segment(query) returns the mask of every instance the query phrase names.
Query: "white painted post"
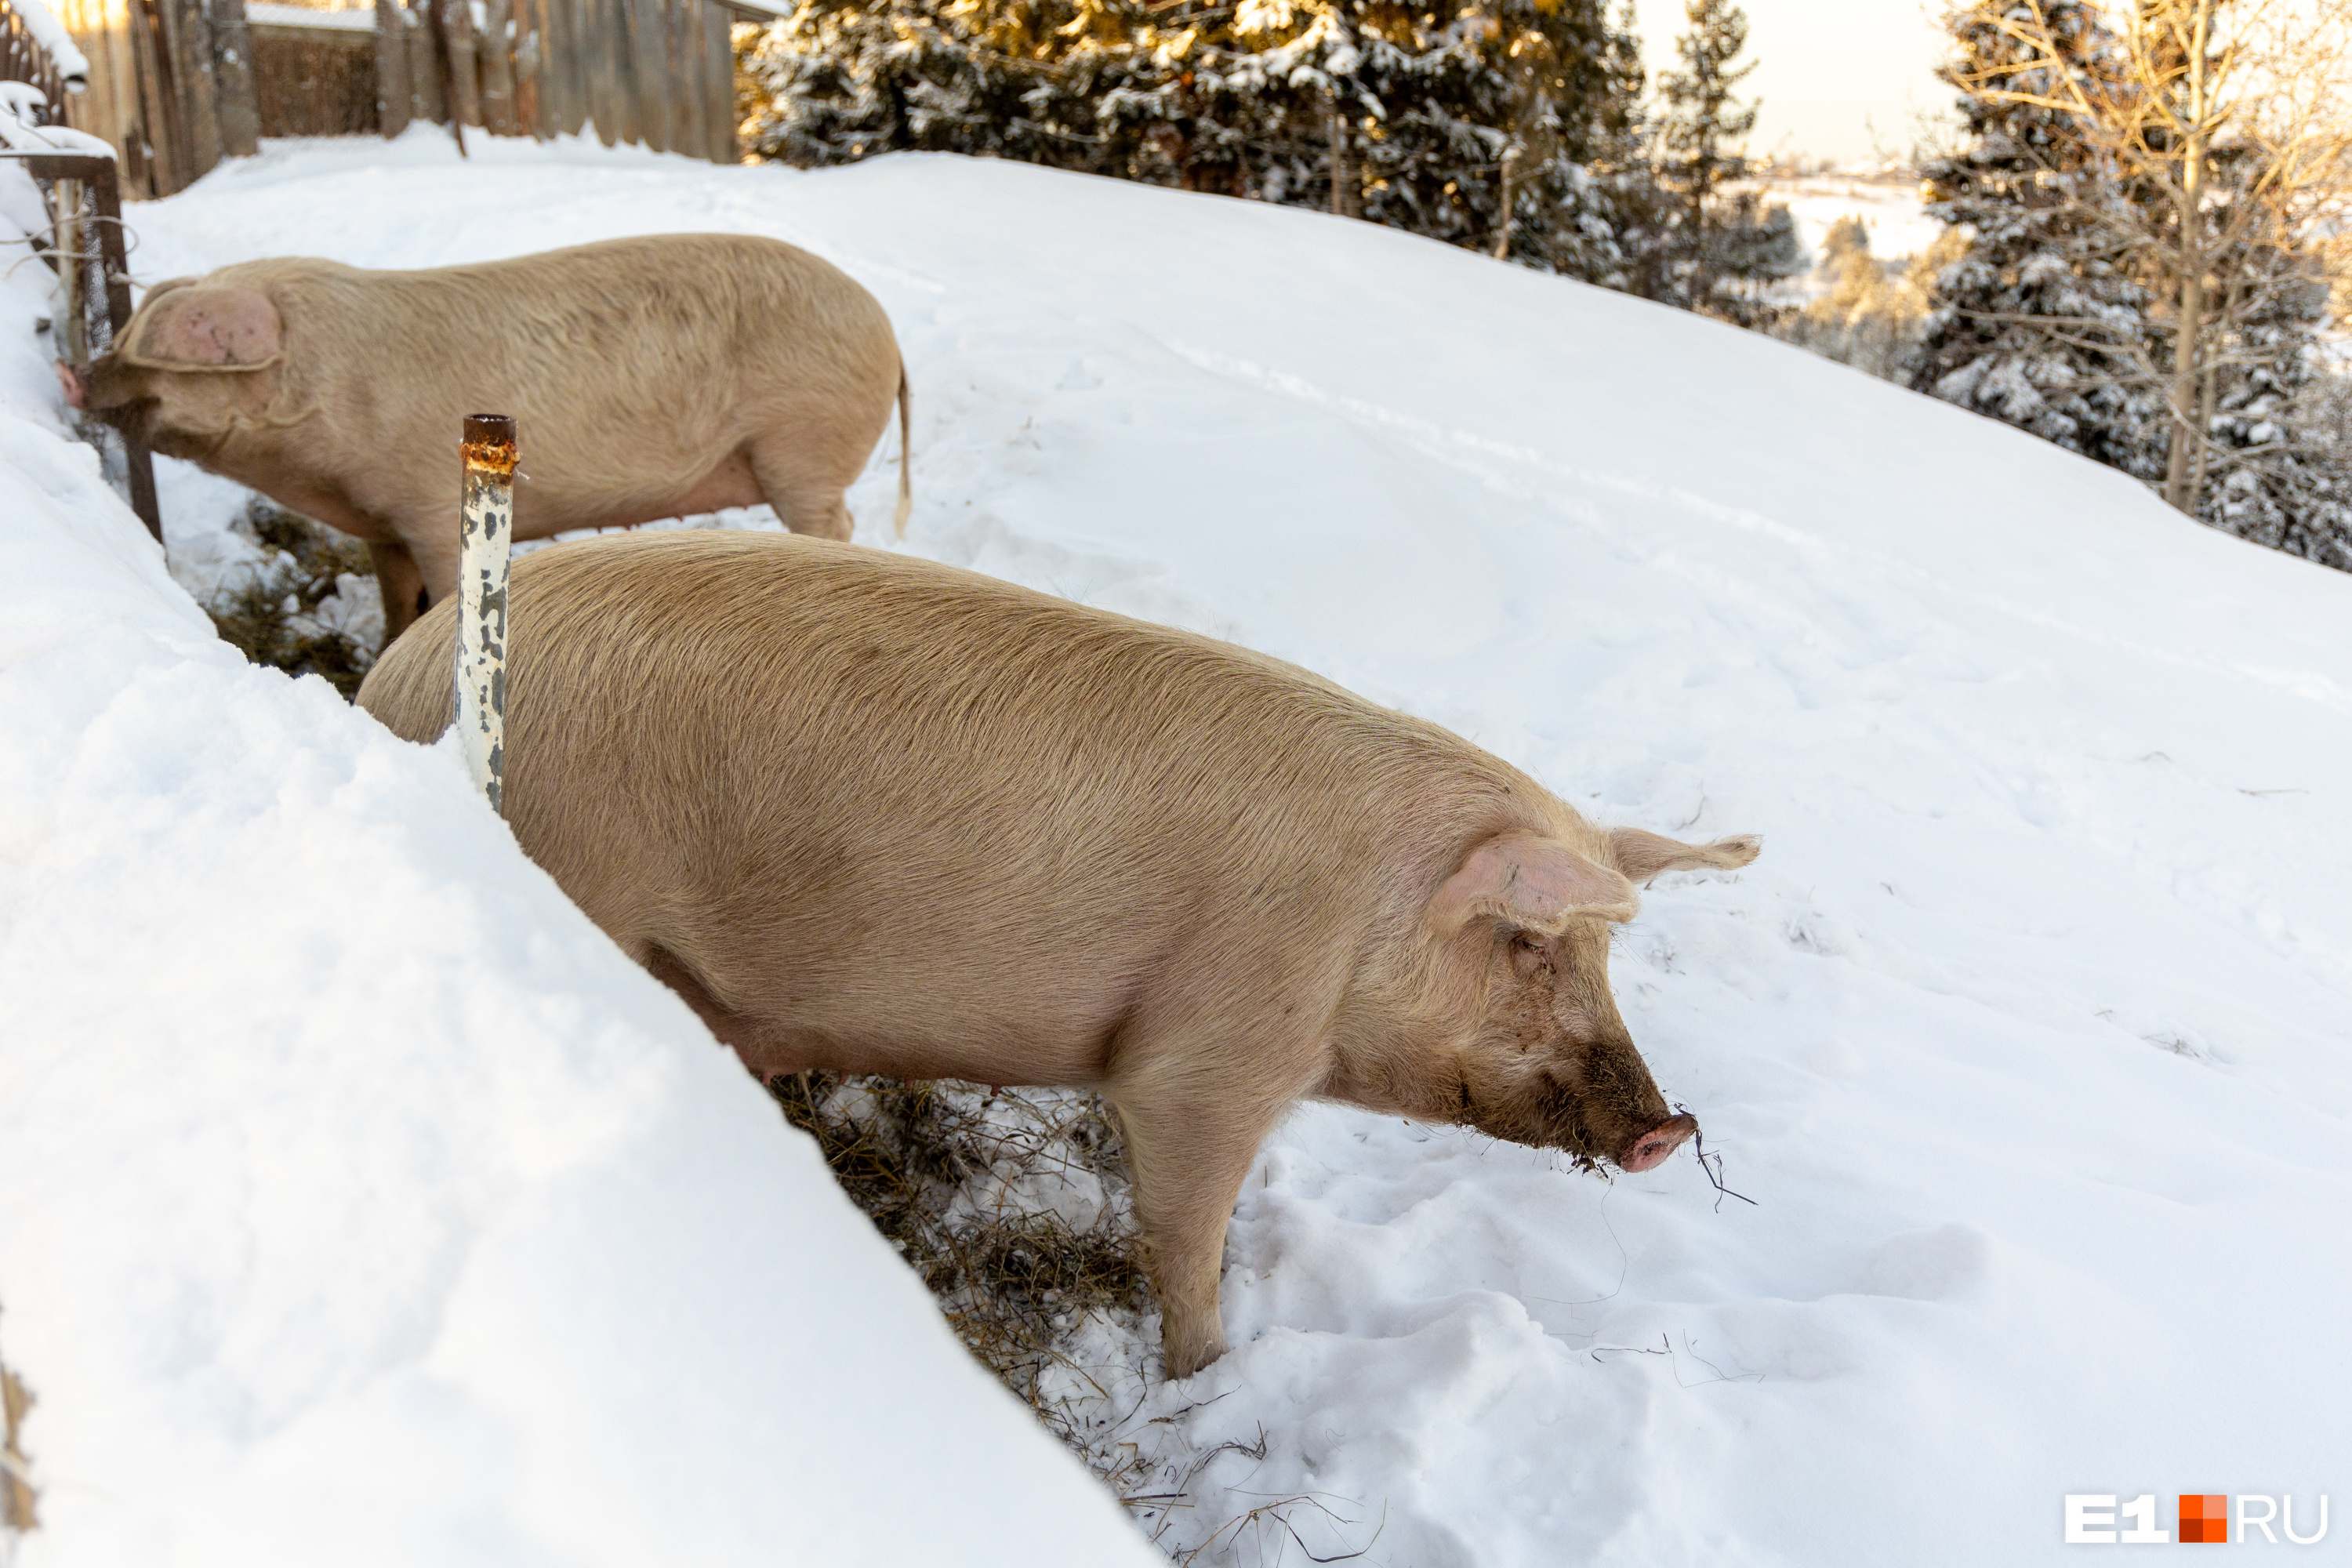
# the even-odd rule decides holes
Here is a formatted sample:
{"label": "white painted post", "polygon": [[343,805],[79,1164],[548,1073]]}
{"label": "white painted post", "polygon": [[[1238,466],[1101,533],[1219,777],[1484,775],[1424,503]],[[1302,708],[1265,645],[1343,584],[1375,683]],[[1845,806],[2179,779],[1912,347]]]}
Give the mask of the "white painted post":
{"label": "white painted post", "polygon": [[513,476],[517,456],[515,421],[509,416],[468,416],[464,423],[459,626],[456,656],[456,723],[471,775],[495,811],[501,809],[509,564],[512,519]]}

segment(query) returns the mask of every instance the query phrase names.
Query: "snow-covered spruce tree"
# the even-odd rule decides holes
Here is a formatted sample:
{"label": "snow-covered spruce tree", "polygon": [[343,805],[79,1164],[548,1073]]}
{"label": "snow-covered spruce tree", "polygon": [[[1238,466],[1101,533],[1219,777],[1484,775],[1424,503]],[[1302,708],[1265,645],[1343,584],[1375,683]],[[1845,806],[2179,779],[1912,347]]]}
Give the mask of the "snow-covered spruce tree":
{"label": "snow-covered spruce tree", "polygon": [[[1963,148],[1924,166],[1931,215],[1969,236],[1967,252],[1939,273],[1912,384],[1923,391],[2031,431],[2054,443],[2150,481],[2162,479],[2167,426],[2160,389],[2147,369],[2152,344],[2147,291],[2136,278],[2128,226],[2116,221],[2132,200],[2125,181],[2075,113],[2055,106],[2061,72],[2097,79],[2109,70],[2116,41],[2086,0],[2040,0],[2047,46],[2019,39],[2011,20],[2015,0],[1978,0],[1948,17],[1955,53],[1939,74],[1962,93]],[[2044,100],[2031,104],[2002,96],[2012,91]]]}
{"label": "snow-covered spruce tree", "polygon": [[2147,195],[2138,205],[2145,265],[2167,305],[2171,337],[2162,363],[2174,412],[2165,497],[2210,524],[2267,545],[2352,571],[2352,455],[2330,410],[2341,410],[2343,385],[2327,352],[2330,271],[2346,282],[2352,190],[2352,106],[2341,87],[2312,92],[2311,80],[2339,83],[2352,68],[2352,17],[2336,6],[2302,20],[2230,0],[2138,0],[2129,29],[2129,94],[2110,114],[2124,133],[2116,139]]}
{"label": "snow-covered spruce tree", "polygon": [[1735,63],[1746,46],[1748,21],[1733,0],[1685,0],[1686,30],[1675,41],[1682,69],[1661,74],[1657,84],[1664,107],[1655,128],[1657,179],[1664,194],[1636,254],[1637,292],[1760,327],[1777,313],[1761,290],[1771,282],[1803,270],[1802,249],[1786,207],[1764,208],[1751,192],[1725,195],[1726,187],[1750,172],[1743,143],[1755,124],[1758,104],[1739,102],[1734,92],[1756,65]]}
{"label": "snow-covered spruce tree", "polygon": [[846,162],[897,149],[956,150],[1345,213],[1595,280],[1612,281],[1622,267],[1612,221],[1612,180],[1593,171],[1631,123],[1640,76],[1632,37],[1608,23],[1601,0],[1490,0],[1452,12],[1412,12],[1379,0],[1244,0],[1237,7],[1177,0],[803,0],[793,15],[761,35],[743,61],[767,99],[751,138],[761,153],[804,165]]}
{"label": "snow-covered spruce tree", "polygon": [[1746,45],[1748,23],[1743,11],[1729,0],[1686,0],[1687,30],[1675,42],[1683,69],[1660,76],[1658,86],[1666,109],[1660,130],[1668,180],[1683,194],[1695,226],[1705,226],[1708,206],[1722,186],[1748,172],[1743,145],[1756,121],[1759,104],[1741,104],[1733,97],[1736,88],[1756,68],[1756,62],[1734,65]]}
{"label": "snow-covered spruce tree", "polygon": [[[2247,309],[2224,293],[2219,315],[2233,326],[2227,350],[2210,356],[2200,423],[2205,437],[2194,461],[2191,486],[2200,519],[2234,535],[2352,572],[2352,384],[2330,363],[2321,334],[2328,321],[2326,281],[2294,255],[2258,254],[2238,258],[2234,271],[2273,273],[2259,288],[2260,300]],[[2241,292],[2256,291],[2239,279]]]}
{"label": "snow-covered spruce tree", "polygon": [[1982,0],[1951,17],[1958,52],[1945,77],[1961,89],[1972,138],[1965,152],[1929,166],[1939,213],[1972,237],[1969,254],[1940,278],[1935,327],[1916,384],[2136,474],[2191,516],[2267,544],[2335,564],[2352,565],[2352,458],[2341,428],[2342,385],[2323,351],[2331,260],[2340,279],[2352,190],[2352,107],[2310,85],[2333,81],[2352,59],[2352,15],[2328,8],[2305,16],[2214,0],[2142,0],[2105,11],[2082,0],[2041,0],[2030,6]]}

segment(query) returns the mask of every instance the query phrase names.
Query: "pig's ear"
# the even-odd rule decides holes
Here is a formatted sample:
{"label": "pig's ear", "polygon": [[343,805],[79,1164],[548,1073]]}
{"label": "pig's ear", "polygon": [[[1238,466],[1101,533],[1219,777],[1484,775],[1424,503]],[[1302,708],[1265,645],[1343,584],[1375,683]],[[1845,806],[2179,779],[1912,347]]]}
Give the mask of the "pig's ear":
{"label": "pig's ear", "polygon": [[1557,936],[1574,919],[1591,918],[1618,921],[1633,919],[1638,900],[1630,881],[1616,870],[1580,855],[1555,838],[1531,833],[1509,833],[1489,838],[1473,849],[1462,866],[1439,889],[1431,905],[1431,916],[1444,929],[1453,930],[1480,917],[1501,920],[1524,930]]}
{"label": "pig's ear", "polygon": [[280,353],[281,321],[269,298],[255,290],[195,283],[182,285],[159,285],[142,303],[122,358],[142,367],[180,371],[239,371],[257,369],[276,362]]}
{"label": "pig's ear", "polygon": [[1644,883],[1667,870],[1706,868],[1734,868],[1750,864],[1760,851],[1760,838],[1750,834],[1726,837],[1703,845],[1689,845],[1636,828],[1620,827],[1610,831],[1612,851],[1621,870],[1633,881]]}

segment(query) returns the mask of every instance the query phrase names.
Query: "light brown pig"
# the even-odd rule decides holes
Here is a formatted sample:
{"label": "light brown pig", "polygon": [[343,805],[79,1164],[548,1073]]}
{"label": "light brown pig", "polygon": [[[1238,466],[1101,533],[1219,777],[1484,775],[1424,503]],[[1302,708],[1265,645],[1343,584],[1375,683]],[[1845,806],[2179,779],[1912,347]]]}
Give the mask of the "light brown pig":
{"label": "light brown pig", "polygon": [[[534,552],[513,570],[504,803],[520,844],[624,950],[679,993],[761,1079],[805,1068],[1098,1089],[1119,1114],[1171,1376],[1185,1376],[1223,1352],[1217,1296],[1223,1235],[1239,1186],[1267,1129],[1303,1096],[1452,1123],[1638,1171],[1655,1166],[1696,1129],[1664,1102],[1614,1006],[1606,975],[1610,924],[1635,912],[1635,884],[1670,868],[1746,865],[1758,847],[1745,837],[1698,847],[1589,822],[1526,775],[1438,727],[1372,705],[1303,670],[1235,647],[1070,604],[957,569],[816,540],[702,531],[612,537]],[[359,703],[405,738],[429,740],[449,722],[454,605],[415,626],[368,676]]]}
{"label": "light brown pig", "polygon": [[383,591],[388,637],[453,590],[457,574],[463,416],[486,411],[517,418],[523,458],[513,518],[518,541],[768,501],[792,531],[846,540],[851,523],[843,498],[887,427],[894,399],[902,419],[898,531],[903,534],[910,494],[906,465],[907,382],[883,307],[842,271],[795,247],[753,236],[682,235],[607,241],[486,264],[411,271],[369,271],[316,258],[268,258],[158,284],[146,295],[116,348],[84,368],[59,366],[68,399],[166,454],[192,460],[369,543]]}

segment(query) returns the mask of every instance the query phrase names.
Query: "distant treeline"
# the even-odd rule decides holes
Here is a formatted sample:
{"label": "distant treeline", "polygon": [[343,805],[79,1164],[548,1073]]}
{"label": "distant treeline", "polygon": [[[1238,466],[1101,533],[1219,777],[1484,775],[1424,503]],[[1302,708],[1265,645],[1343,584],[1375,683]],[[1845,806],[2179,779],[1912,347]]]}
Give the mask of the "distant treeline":
{"label": "distant treeline", "polygon": [[2352,396],[2325,352],[2352,243],[2352,7],[2326,7],[2296,28],[2244,0],[1973,0],[1948,14],[1960,127],[1951,145],[1918,154],[1947,239],[1901,268],[1874,259],[1859,226],[1841,226],[1819,260],[1829,286],[1804,306],[1782,282],[1812,263],[1742,151],[1756,111],[1738,99],[1748,22],[1731,0],[1687,0],[1674,68],[1646,79],[1628,4],[1612,18],[1601,0],[1484,0],[1431,11],[1386,0],[805,0],[740,48],[748,146],[805,167],[914,149],[995,156],[1352,216],[1760,329],[2023,428],[2134,475],[2203,521],[2336,567],[2352,570]]}

